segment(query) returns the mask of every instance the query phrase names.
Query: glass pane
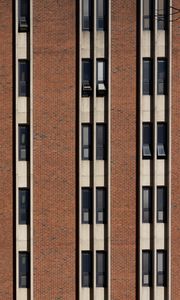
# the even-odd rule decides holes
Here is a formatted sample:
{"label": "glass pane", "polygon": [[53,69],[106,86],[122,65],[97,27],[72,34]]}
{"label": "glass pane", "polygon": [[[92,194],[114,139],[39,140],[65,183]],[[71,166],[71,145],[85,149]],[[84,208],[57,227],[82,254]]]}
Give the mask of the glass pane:
{"label": "glass pane", "polygon": [[91,62],[89,61],[84,61],[82,62],[83,66],[83,72],[82,77],[83,75],[82,81],[85,82],[90,82],[91,80]]}
{"label": "glass pane", "polygon": [[83,252],[82,255],[82,271],[85,272],[90,272],[91,270],[91,253],[89,252]]}
{"label": "glass pane", "polygon": [[143,188],[143,207],[147,209],[150,208],[151,194],[151,190],[148,188]]}
{"label": "glass pane", "polygon": [[83,126],[83,146],[88,146],[89,144],[89,139],[90,141],[89,135],[90,131],[89,133],[90,129],[89,126]]}
{"label": "glass pane", "polygon": [[97,138],[96,141],[97,145],[102,146],[103,146],[105,138],[105,129],[104,125],[97,125],[96,128],[96,134]]}
{"label": "glass pane", "polygon": [[151,156],[151,153],[150,146],[146,144],[144,145],[143,146],[143,156],[146,157],[146,156],[149,157]]}
{"label": "glass pane", "polygon": [[99,81],[104,82],[104,62],[102,61],[98,61],[98,82],[101,82]]}
{"label": "glass pane", "polygon": [[83,212],[83,222],[88,223],[90,222],[89,212]]}
{"label": "glass pane", "polygon": [[88,148],[84,149],[83,150],[83,158],[85,159],[89,159],[89,154],[90,152]]}
{"label": "glass pane", "polygon": [[158,255],[157,259],[158,257],[158,267],[157,265],[158,268],[158,272],[163,272],[164,270],[164,266],[163,255],[164,253],[159,252]]}
{"label": "glass pane", "polygon": [[149,275],[143,275],[143,284],[145,285],[149,285],[150,283],[149,279]]}
{"label": "glass pane", "polygon": [[166,142],[166,137],[167,139],[166,132],[166,124],[159,124],[157,125],[158,133],[158,144],[165,144]]}
{"label": "glass pane", "polygon": [[98,261],[96,261],[97,265],[97,271],[98,273],[105,272],[105,253],[103,252],[97,252],[96,260]]}
{"label": "glass pane", "polygon": [[163,222],[164,220],[164,212],[162,211],[158,211],[158,221]]}
{"label": "glass pane", "polygon": [[151,144],[152,136],[151,125],[149,124],[143,124],[143,144]]}
{"label": "glass pane", "polygon": [[103,223],[104,221],[104,212],[97,212],[97,220],[98,222]]}
{"label": "glass pane", "polygon": [[142,262],[143,272],[144,274],[148,274],[150,269],[149,262],[150,264],[150,253],[146,251],[145,251],[141,254],[143,254],[142,257]]}
{"label": "glass pane", "polygon": [[165,80],[166,76],[166,61],[164,60],[158,60],[158,79]]}
{"label": "glass pane", "polygon": [[89,17],[89,0],[83,0],[83,16],[85,16]]}

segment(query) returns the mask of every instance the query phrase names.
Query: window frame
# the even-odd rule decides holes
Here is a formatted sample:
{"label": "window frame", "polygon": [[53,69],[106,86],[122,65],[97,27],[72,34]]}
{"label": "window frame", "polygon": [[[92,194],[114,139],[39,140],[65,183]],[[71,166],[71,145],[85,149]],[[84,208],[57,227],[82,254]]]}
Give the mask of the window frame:
{"label": "window frame", "polygon": [[[165,250],[157,250],[157,286],[159,286],[166,287],[167,285],[167,251]],[[162,254],[163,256],[163,263],[162,267],[163,271],[159,271],[159,265],[158,267],[159,261],[159,254]],[[162,280],[163,282],[161,283],[161,279],[160,281],[159,277],[162,276],[163,280]]]}
{"label": "window frame", "polygon": [[[142,223],[152,223],[152,212],[153,198],[152,200],[153,194],[152,187],[150,186],[143,186],[142,189]],[[144,199],[145,201],[144,195],[144,191],[147,190],[149,191],[149,196],[148,200],[150,201],[149,209],[144,207]],[[147,218],[145,218],[144,213],[147,212],[148,212],[149,216],[147,221]]]}
{"label": "window frame", "polygon": [[[82,187],[81,191],[82,195],[81,194],[82,202],[82,222],[80,223],[85,224],[92,224],[92,188],[88,187]],[[83,195],[85,191],[89,193],[88,198],[89,204],[87,209],[84,204],[85,204],[85,199],[87,202],[87,198],[86,200]],[[88,213],[89,219],[87,222],[84,218],[84,213]]]}
{"label": "window frame", "polygon": [[[91,160],[92,158],[92,152],[91,154],[92,150],[92,125],[89,123],[82,123],[82,160]],[[88,144],[86,145],[84,145],[83,130],[86,126],[87,127],[89,131],[88,130],[89,134],[88,139]],[[84,150],[85,150],[88,149],[88,156],[87,158],[84,154]]]}
{"label": "window frame", "polygon": [[[18,32],[29,32],[30,26],[30,2],[29,0],[18,0]],[[24,1],[24,5],[26,5],[26,12],[23,16],[22,11],[23,1]]]}
{"label": "window frame", "polygon": [[[107,252],[105,251],[96,251],[96,287],[104,287],[104,289],[107,285]],[[103,264],[102,262],[102,266],[101,269],[103,270],[99,270],[98,261],[98,256],[101,255],[102,255],[103,259],[102,257]],[[103,279],[103,284],[100,284],[99,281],[99,277],[102,277]]]}
{"label": "window frame", "polygon": [[[152,58],[148,57],[144,57],[143,60],[143,83],[142,94],[145,95],[150,95],[151,97],[153,90],[153,62]],[[148,64],[148,70],[149,70],[147,78],[146,77],[145,75],[147,75],[145,72],[145,64]]]}
{"label": "window frame", "polygon": [[[143,30],[147,31],[148,30],[152,30],[153,24],[152,20],[153,10],[153,5],[151,0],[144,0],[143,3]],[[145,12],[145,1],[148,1],[149,3],[149,15],[146,15]],[[145,21],[147,18],[149,22],[149,26],[145,26]]]}
{"label": "window frame", "polygon": [[[152,122],[143,122],[142,125],[142,159],[152,159],[153,157],[153,126]],[[147,140],[150,139],[150,142],[149,143],[145,143],[144,140],[145,134],[144,129],[145,131],[145,127],[148,127],[149,128],[150,138],[148,138],[146,137]],[[146,148],[146,152],[147,150],[147,146],[148,148],[149,153],[144,154]]]}
{"label": "window frame", "polygon": [[[165,186],[157,186],[157,223],[167,223],[167,187]],[[163,201],[162,199],[163,205],[163,210],[159,209],[160,205],[159,202],[160,200],[158,194],[158,190],[161,191],[159,190],[163,190],[163,199],[162,197]],[[163,217],[161,221],[161,219],[159,219],[159,212],[162,212],[163,213]]]}
{"label": "window frame", "polygon": [[[93,268],[92,251],[82,251],[81,255],[82,271],[81,286],[84,288],[88,288],[92,287],[92,272]],[[86,270],[86,265],[85,267],[84,264],[85,261],[83,256],[87,255],[85,256],[87,256],[89,260],[88,265],[89,263],[89,267],[87,267],[87,269],[88,269],[90,270]],[[85,276],[88,276],[88,284],[86,284]]]}
{"label": "window frame", "polygon": [[[93,87],[92,89],[93,85],[93,81],[92,79],[93,73],[93,68],[92,59],[90,58],[83,58],[82,61],[82,95],[83,97],[87,97],[92,95]],[[89,79],[87,80],[85,79],[86,75],[84,74],[86,74],[85,69],[85,64],[89,64],[89,70],[88,75]]]}
{"label": "window frame", "polygon": [[[83,0],[82,3],[82,31],[91,31],[92,29],[92,1],[90,0]],[[89,15],[87,16],[84,15],[84,5],[85,5],[84,1],[88,1],[88,3]],[[86,16],[88,19],[88,24],[87,28],[86,26],[84,26],[85,21],[84,20]]]}
{"label": "window frame", "polygon": [[[150,250],[142,250],[142,286],[146,286],[148,287],[152,286],[152,251]],[[144,270],[145,269],[144,262],[144,257],[143,259],[144,254],[148,254],[148,271]],[[148,283],[145,283],[144,276],[148,276]]]}
{"label": "window frame", "polygon": [[[19,251],[19,288],[30,288],[30,253],[27,251]],[[26,260],[26,270],[25,273],[22,269],[22,259],[21,261],[22,256],[24,256]],[[23,284],[22,281],[22,277],[25,276],[26,276],[26,284]]]}
{"label": "window frame", "polygon": [[[158,57],[157,60],[157,95],[167,95],[168,89],[168,62],[166,57]],[[160,63],[163,63],[165,67],[164,66],[164,70],[165,70],[163,74],[164,74],[164,76],[160,72]],[[163,79],[160,77],[164,77]],[[161,86],[162,84],[162,88]],[[161,74],[161,76],[160,75]]]}
{"label": "window frame", "polygon": [[[157,3],[157,29],[160,30],[167,30],[168,26],[168,6],[166,0],[162,0],[158,0]],[[159,1],[163,1],[163,9],[159,8],[160,4],[160,2]],[[163,14],[159,13],[160,10],[163,10]]]}
{"label": "window frame", "polygon": [[[108,144],[107,137],[107,127],[106,123],[96,123],[96,160],[106,160],[107,158],[107,142]],[[100,128],[100,125],[103,129],[103,137],[100,138],[98,135],[98,128]],[[102,143],[98,143],[98,139],[102,139],[103,142]]]}
{"label": "window frame", "polygon": [[[106,72],[107,68],[107,60],[103,58],[98,58],[96,61],[96,84],[97,96],[101,96],[106,94],[107,92],[107,70]],[[101,63],[103,63],[103,80],[99,79],[99,75],[98,70],[99,72],[98,65]]]}
{"label": "window frame", "polygon": [[[167,129],[168,131],[167,123],[165,122],[157,122],[157,159],[167,159],[168,153],[168,143],[167,138],[168,140],[168,134]],[[164,139],[162,138],[164,137],[160,136],[159,135],[160,125],[162,129],[163,127],[163,136],[165,136],[165,138],[163,142],[160,142],[160,140]],[[161,150],[163,148],[164,153],[162,154],[159,153],[159,150],[161,146]]]}
{"label": "window frame", "polygon": [[[29,60],[25,59],[19,59],[18,62],[18,96],[21,97],[29,97],[30,95],[30,69]],[[23,64],[25,67],[25,75],[26,79],[24,80],[21,79],[23,73],[22,70]],[[25,92],[23,92],[23,87],[25,90]]]}
{"label": "window frame", "polygon": [[[19,188],[18,192],[19,194],[19,224],[22,225],[29,225],[30,223],[30,189],[28,188]],[[21,208],[22,194],[24,192],[25,192],[26,202],[25,214],[26,216],[25,221],[22,217],[22,206]]]}
{"label": "window frame", "polygon": [[[107,222],[107,191],[106,187],[96,187],[96,224],[106,224]],[[102,191],[102,196],[103,206],[102,204],[103,208],[101,208],[103,209],[99,208],[98,201],[98,192],[101,191]],[[101,213],[102,213],[102,221],[99,221],[98,214]]]}
{"label": "window frame", "polygon": [[[106,0],[97,0],[96,5],[97,14],[96,17],[96,30],[99,31],[106,31],[107,26],[106,22],[107,24],[107,14],[108,10],[107,9],[107,5]],[[102,18],[98,16],[100,15],[99,14],[98,1],[102,1],[103,7],[103,14]],[[101,19],[103,25],[101,26],[99,26],[99,23]]]}
{"label": "window frame", "polygon": [[[18,144],[19,152],[18,150],[19,154],[19,161],[29,161],[30,159],[30,129],[28,124],[19,124],[18,127]],[[21,138],[23,137],[21,137],[23,133],[25,134],[25,138],[26,142],[24,145],[21,143]],[[21,152],[23,149],[26,153],[25,158],[23,158]]]}

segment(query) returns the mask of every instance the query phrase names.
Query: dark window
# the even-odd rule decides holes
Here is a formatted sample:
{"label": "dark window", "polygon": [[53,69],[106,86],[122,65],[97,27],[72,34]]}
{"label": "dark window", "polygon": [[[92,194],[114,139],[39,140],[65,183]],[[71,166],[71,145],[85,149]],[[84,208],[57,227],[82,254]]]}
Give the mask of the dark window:
{"label": "dark window", "polygon": [[91,158],[91,139],[92,141],[91,132],[91,125],[89,124],[83,124],[82,127],[82,159],[85,160],[90,160]]}
{"label": "dark window", "polygon": [[152,188],[150,187],[143,187],[142,192],[142,222],[145,223],[151,223],[152,221]]}
{"label": "dark window", "polygon": [[166,286],[166,276],[167,264],[167,260],[166,251],[162,250],[158,250],[157,253],[157,285],[160,286]]}
{"label": "dark window", "polygon": [[143,3],[143,29],[146,30],[151,30],[152,28],[152,0],[144,0]]}
{"label": "dark window", "polygon": [[168,18],[167,11],[167,1],[165,0],[158,0],[158,5],[157,20],[158,30],[165,30],[167,27],[167,16]]}
{"label": "dark window", "polygon": [[29,288],[30,286],[30,257],[29,252],[19,252],[19,287],[22,288]]}
{"label": "dark window", "polygon": [[97,95],[104,95],[106,91],[106,61],[102,59],[98,59],[97,62]]}
{"label": "dark window", "polygon": [[82,188],[82,223],[85,223],[90,224],[92,221],[92,192],[91,188]]}
{"label": "dark window", "polygon": [[162,158],[162,159],[167,157],[167,127],[166,123],[157,123],[157,158]]}
{"label": "dark window", "polygon": [[20,188],[19,191],[19,224],[29,224],[30,214],[30,196],[29,189],[25,188]]}
{"label": "dark window", "polygon": [[96,286],[99,287],[106,287],[106,281],[107,267],[106,256],[106,252],[104,251],[97,251],[96,254]]}
{"label": "dark window", "polygon": [[92,22],[91,17],[91,0],[83,0],[82,3],[82,28],[85,32],[87,29],[87,31],[91,30],[91,20]]}
{"label": "dark window", "polygon": [[106,11],[105,4],[105,0],[97,0],[97,30],[103,31],[104,29],[105,31],[106,23],[106,16],[105,14],[107,10]]}
{"label": "dark window", "polygon": [[83,96],[87,96],[91,95],[92,91],[92,63],[90,59],[83,59],[82,62],[82,92]]}
{"label": "dark window", "polygon": [[25,32],[29,31],[29,17],[30,11],[29,0],[19,0],[19,23],[18,21],[19,25],[19,32]]}
{"label": "dark window", "polygon": [[157,187],[157,222],[163,223],[167,221],[167,191],[166,187]]}
{"label": "dark window", "polygon": [[106,190],[103,186],[102,188],[98,187],[100,188],[96,188],[96,222],[99,223],[106,223],[107,210],[106,207],[107,202],[106,199]]}
{"label": "dark window", "polygon": [[158,74],[157,79],[157,92],[159,95],[163,95],[167,94],[167,60],[165,59],[160,59],[162,58],[158,59],[157,64],[157,70]]}
{"label": "dark window", "polygon": [[29,61],[27,60],[19,60],[19,96],[27,96],[28,98],[29,94]]}
{"label": "dark window", "polygon": [[142,251],[142,285],[145,286],[151,286],[152,282],[152,252],[149,250],[146,250]]}
{"label": "dark window", "polygon": [[152,158],[153,153],[152,152],[152,124],[150,123],[143,123],[143,147],[142,151],[143,159],[148,159]]}
{"label": "dark window", "polygon": [[144,58],[143,61],[143,94],[146,95],[151,95],[152,93],[152,60],[149,58]]}
{"label": "dark window", "polygon": [[106,158],[106,143],[107,145],[106,136],[106,125],[104,124],[97,124],[96,127],[96,159],[99,160],[105,160]]}
{"label": "dark window", "polygon": [[29,138],[29,126],[27,125],[19,125],[19,160],[24,160],[28,161],[29,159],[29,146],[30,148],[29,140],[30,136]]}
{"label": "dark window", "polygon": [[92,255],[91,251],[83,251],[82,254],[82,287],[91,287],[92,285]]}

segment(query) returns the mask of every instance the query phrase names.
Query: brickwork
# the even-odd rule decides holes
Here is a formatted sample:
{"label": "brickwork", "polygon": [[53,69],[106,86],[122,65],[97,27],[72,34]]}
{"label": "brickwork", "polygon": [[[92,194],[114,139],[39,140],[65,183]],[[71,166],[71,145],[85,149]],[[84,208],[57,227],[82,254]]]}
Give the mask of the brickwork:
{"label": "brickwork", "polygon": [[75,0],[60,1],[56,0],[42,1],[34,0],[33,8],[34,14],[33,39],[33,64],[34,68],[33,75],[34,79],[33,86],[34,93],[33,116],[34,120],[33,129],[33,136],[34,188],[34,263],[34,299],[37,300],[73,300],[76,296],[76,272],[77,268],[75,264],[76,258],[76,207],[77,203],[76,196],[76,171],[75,167],[77,154],[75,142],[76,136],[76,66],[76,26],[75,22],[76,12]]}
{"label": "brickwork", "polygon": [[0,104],[0,175],[0,250],[0,299],[13,300],[13,225],[13,183],[12,179],[13,171],[13,164],[12,166],[13,154],[12,134],[13,128],[13,110],[12,103],[13,105],[12,82],[12,10],[12,1],[0,0],[0,18],[1,22],[0,31]]}
{"label": "brickwork", "polygon": [[111,123],[112,129],[111,148],[112,154],[111,161],[111,191],[111,261],[112,265],[111,270],[111,288],[112,300],[131,300],[136,299],[136,205],[136,2],[132,1],[112,0],[112,81],[112,92]]}
{"label": "brickwork", "polygon": [[[180,161],[179,157],[180,149],[180,111],[179,107],[180,103],[180,20],[174,20],[180,17],[180,13],[173,16],[172,29],[172,40],[173,38],[172,47],[172,132],[171,130],[172,136],[172,200],[172,231],[171,229],[172,236],[172,243],[171,247],[172,251],[172,300],[180,300],[180,285],[178,273],[180,269],[180,250],[179,252],[180,244],[180,186],[179,182],[180,174]],[[172,6],[176,8],[180,8],[179,4],[179,0],[173,0]]]}

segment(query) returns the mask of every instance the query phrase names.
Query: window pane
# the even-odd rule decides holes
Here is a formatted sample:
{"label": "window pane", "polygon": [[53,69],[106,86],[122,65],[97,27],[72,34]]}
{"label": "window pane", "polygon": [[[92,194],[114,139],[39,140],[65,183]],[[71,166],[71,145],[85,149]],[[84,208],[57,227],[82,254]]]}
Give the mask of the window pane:
{"label": "window pane", "polygon": [[157,15],[158,15],[157,21],[158,27],[159,30],[163,30],[166,29],[167,16],[166,9],[166,0],[158,0],[158,11]]}
{"label": "window pane", "polygon": [[149,286],[151,285],[151,281],[152,265],[152,255],[150,250],[146,250],[142,251],[142,284],[145,286]]}
{"label": "window pane", "polygon": [[30,281],[30,257],[28,252],[19,252],[19,287],[22,288],[29,288],[30,284],[29,279]]}
{"label": "window pane", "polygon": [[164,250],[159,250],[161,251],[157,251],[157,285],[160,286],[165,286],[166,284],[166,262],[167,264],[166,259],[166,251]]}
{"label": "window pane", "polygon": [[152,156],[152,124],[150,123],[143,123],[143,150],[142,148],[143,152],[143,158],[151,158]]}
{"label": "window pane", "polygon": [[19,60],[19,96],[29,96],[29,62],[26,60]]}
{"label": "window pane", "polygon": [[30,202],[29,204],[30,199],[29,194],[29,189],[25,188],[26,189],[21,188],[20,190],[19,188],[19,224],[29,224],[29,216],[30,218],[29,214],[30,212],[29,208]]}
{"label": "window pane", "polygon": [[104,75],[104,62],[102,61],[98,61],[98,66],[97,64],[98,68],[98,82],[104,82],[104,78],[105,80]]}
{"label": "window pane", "polygon": [[150,59],[143,59],[143,94],[147,95],[151,95],[152,93],[152,60]]}
{"label": "window pane", "polygon": [[157,85],[158,83],[157,90],[158,94],[166,94],[167,90],[167,61],[164,59],[158,59],[158,72]]}
{"label": "window pane", "polygon": [[97,251],[96,254],[96,283],[97,287],[102,287],[106,286],[106,271],[107,273],[106,268],[106,252],[102,251]]}
{"label": "window pane", "polygon": [[145,30],[149,30],[151,29],[152,19],[152,1],[150,0],[143,0],[143,29]]}
{"label": "window pane", "polygon": [[82,159],[90,159],[90,158],[91,152],[90,154],[91,148],[91,128],[90,124],[86,124],[88,125],[82,125]]}
{"label": "window pane", "polygon": [[98,160],[102,160],[106,159],[106,135],[105,131],[106,129],[105,124],[97,124],[96,127],[96,159]]}
{"label": "window pane", "polygon": [[30,140],[29,133],[29,126],[27,125],[19,125],[19,160],[29,160],[29,138]]}
{"label": "window pane", "polygon": [[105,28],[105,12],[104,1],[106,0],[97,0],[97,30],[104,30]]}
{"label": "window pane", "polygon": [[19,0],[19,29],[20,33],[22,31],[28,31],[29,29],[29,16],[30,12],[29,7],[29,0]]}
{"label": "window pane", "polygon": [[105,223],[106,221],[106,212],[107,214],[106,207],[106,189],[104,188],[97,188],[96,191],[96,222],[99,223]]}
{"label": "window pane", "polygon": [[167,214],[167,194],[166,187],[158,187],[157,190],[157,221],[160,222],[166,222]]}
{"label": "window pane", "polygon": [[83,77],[83,82],[90,82],[91,80],[91,61],[87,60],[85,61],[84,59],[83,64],[83,75],[82,73]]}
{"label": "window pane", "polygon": [[142,221],[145,223],[149,223],[151,222],[152,212],[151,208],[152,202],[152,189],[149,187],[143,187],[142,194],[142,201],[143,199],[142,208],[143,212],[142,213]]}
{"label": "window pane", "polygon": [[82,287],[90,287],[91,285],[91,281],[92,277],[91,279],[92,267],[92,255],[90,251],[83,251],[82,254]]}
{"label": "window pane", "polygon": [[157,126],[157,157],[160,158],[162,157],[163,159],[167,154],[167,128],[166,123],[158,123]]}
{"label": "window pane", "polygon": [[82,223],[91,223],[91,214],[92,198],[92,192],[90,188],[82,188]]}

